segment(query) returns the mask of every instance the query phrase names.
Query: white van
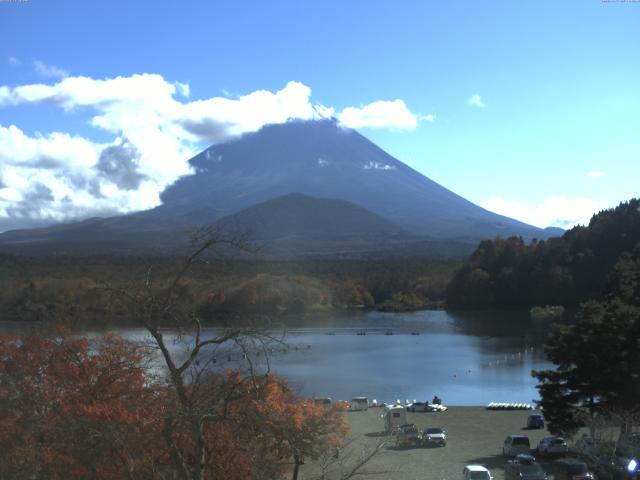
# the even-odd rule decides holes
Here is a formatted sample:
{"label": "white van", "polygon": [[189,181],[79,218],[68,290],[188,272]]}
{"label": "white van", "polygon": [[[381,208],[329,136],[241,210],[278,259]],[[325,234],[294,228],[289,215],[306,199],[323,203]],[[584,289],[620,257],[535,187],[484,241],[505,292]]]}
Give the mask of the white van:
{"label": "white van", "polygon": [[464,467],[463,474],[463,480],[493,480],[493,477],[490,472],[486,467],[479,465],[468,465]]}
{"label": "white van", "polygon": [[350,410],[353,411],[364,411],[368,410],[368,398],[366,397],[356,397],[351,400],[350,405]]}
{"label": "white van", "polygon": [[396,405],[389,405],[385,407],[384,411],[381,415],[383,419],[385,431],[389,432],[393,432],[397,430],[400,426],[407,424],[407,419],[406,417],[407,413],[405,407]]}

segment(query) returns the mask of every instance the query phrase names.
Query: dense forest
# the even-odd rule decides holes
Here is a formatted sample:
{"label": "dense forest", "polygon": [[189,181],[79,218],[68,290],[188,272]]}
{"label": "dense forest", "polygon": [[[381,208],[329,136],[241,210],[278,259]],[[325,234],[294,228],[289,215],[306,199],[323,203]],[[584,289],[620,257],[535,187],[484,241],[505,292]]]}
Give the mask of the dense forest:
{"label": "dense forest", "polygon": [[522,238],[514,237],[483,241],[455,275],[447,288],[446,301],[448,308],[532,307],[538,305],[561,305],[572,307],[590,299],[599,299],[609,292],[612,282],[620,283],[620,277],[624,277],[627,283],[640,281],[640,200],[634,199],[619,205],[614,209],[603,211],[593,216],[588,226],[578,226],[566,232],[562,237],[526,244]]}
{"label": "dense forest", "polygon": [[[201,318],[212,321],[228,314],[247,314],[264,315],[358,309],[374,309],[399,311],[438,307],[443,304],[446,286],[459,263],[415,259],[361,260],[328,260],[250,261],[212,256],[192,267],[182,287],[197,307]],[[126,255],[82,256],[25,256],[5,254],[0,256],[0,309],[3,319],[36,321],[41,320],[72,319],[93,324],[107,323],[127,323],[126,313],[110,298],[109,291],[115,288],[142,288],[148,280],[160,288],[175,272],[182,258],[165,256],[147,257]]]}

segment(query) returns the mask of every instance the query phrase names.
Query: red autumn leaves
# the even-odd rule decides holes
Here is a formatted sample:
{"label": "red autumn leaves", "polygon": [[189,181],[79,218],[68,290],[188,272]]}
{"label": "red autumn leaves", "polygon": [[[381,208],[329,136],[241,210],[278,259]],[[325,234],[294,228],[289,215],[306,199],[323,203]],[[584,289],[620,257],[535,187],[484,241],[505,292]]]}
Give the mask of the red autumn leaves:
{"label": "red autumn leaves", "polygon": [[[61,329],[46,335],[34,334],[24,338],[0,336],[0,478],[30,478],[69,479],[178,478],[194,464],[205,474],[201,478],[252,479],[278,478],[305,458],[312,458],[337,447],[347,432],[345,419],[338,410],[324,408],[297,396],[282,379],[272,375],[254,377],[244,376],[237,371],[218,372],[200,376],[188,386],[188,403],[178,401],[170,382],[151,374],[147,366],[155,351],[113,336],[90,340]],[[207,455],[196,455],[200,438]],[[194,431],[192,419],[197,412],[199,431]]]}

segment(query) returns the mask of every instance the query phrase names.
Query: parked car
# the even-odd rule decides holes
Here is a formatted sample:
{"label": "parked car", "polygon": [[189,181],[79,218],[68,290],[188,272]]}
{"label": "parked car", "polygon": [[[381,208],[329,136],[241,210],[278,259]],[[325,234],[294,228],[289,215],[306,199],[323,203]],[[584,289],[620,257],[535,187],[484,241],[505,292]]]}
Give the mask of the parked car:
{"label": "parked car", "polygon": [[399,447],[414,447],[420,445],[420,435],[418,430],[415,424],[407,424],[399,427],[396,437],[396,445]]}
{"label": "parked car", "polygon": [[572,458],[563,458],[553,462],[552,467],[554,480],[593,480],[594,476],[585,462]]}
{"label": "parked car", "polygon": [[317,405],[328,407],[330,407],[332,403],[332,399],[329,397],[314,397],[313,400],[314,404]]}
{"label": "parked car", "polygon": [[508,456],[515,456],[519,454],[530,454],[530,442],[528,437],[521,435],[513,434],[508,436],[507,436],[503,444],[502,451],[503,455]]}
{"label": "parked car", "polygon": [[414,412],[428,412],[433,411],[433,408],[426,402],[413,402],[406,407],[407,411]]}
{"label": "parked car", "polygon": [[544,418],[542,414],[538,413],[533,413],[528,416],[527,421],[527,428],[534,429],[544,429]]}
{"label": "parked car", "polygon": [[505,480],[546,480],[547,476],[541,466],[536,462],[534,457],[530,455],[520,454],[513,460],[508,461],[505,470]]}
{"label": "parked car", "polygon": [[479,465],[466,465],[463,470],[463,480],[493,480],[493,477],[490,472],[486,467]]}
{"label": "parked car", "polygon": [[553,437],[546,437],[540,440],[538,447],[538,452],[542,457],[542,455],[565,454],[568,452],[568,447],[565,441],[562,437]]}
{"label": "parked car", "polygon": [[446,446],[446,432],[439,427],[429,427],[423,430],[422,439],[424,445],[429,446]]}

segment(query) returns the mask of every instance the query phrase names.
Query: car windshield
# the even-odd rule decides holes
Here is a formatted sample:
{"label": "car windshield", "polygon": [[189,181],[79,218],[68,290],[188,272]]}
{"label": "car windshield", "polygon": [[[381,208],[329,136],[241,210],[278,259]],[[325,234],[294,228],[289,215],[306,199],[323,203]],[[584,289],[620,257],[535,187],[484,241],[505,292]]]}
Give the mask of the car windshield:
{"label": "car windshield", "polygon": [[560,438],[550,439],[550,444],[553,445],[563,444],[564,442],[564,440]]}
{"label": "car windshield", "polygon": [[484,471],[472,471],[469,476],[470,480],[489,480],[490,476],[488,472]]}
{"label": "car windshield", "polygon": [[514,437],[513,440],[513,445],[529,445],[529,439],[526,437]]}
{"label": "car windshield", "polygon": [[443,433],[442,429],[440,428],[427,428],[426,431],[427,434],[439,434]]}

